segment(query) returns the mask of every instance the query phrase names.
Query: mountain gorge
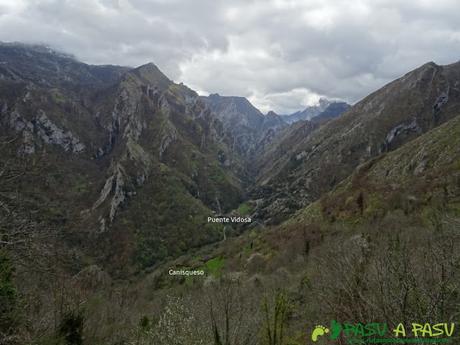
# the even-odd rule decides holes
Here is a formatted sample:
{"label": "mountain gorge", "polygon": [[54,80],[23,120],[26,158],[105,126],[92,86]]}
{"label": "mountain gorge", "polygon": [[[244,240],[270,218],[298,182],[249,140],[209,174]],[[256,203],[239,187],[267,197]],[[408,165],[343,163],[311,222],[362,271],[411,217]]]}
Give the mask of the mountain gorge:
{"label": "mountain gorge", "polygon": [[[23,320],[11,311],[0,323],[15,340],[9,343],[70,345],[68,328],[86,335],[80,344],[197,344],[305,344],[304,328],[324,320],[355,318],[391,320],[451,318],[459,304],[458,227],[460,188],[460,63],[442,66],[429,62],[381,88],[354,105],[321,99],[318,105],[288,116],[270,112],[264,115],[242,96],[199,95],[185,85],[173,82],[152,63],[135,68],[116,66],[92,66],[42,46],[2,43],[0,53],[0,285],[17,290],[24,307],[10,294],[0,294],[1,303],[21,312]],[[274,329],[284,329],[286,338],[279,343],[265,338]],[[209,220],[226,216],[249,219],[244,225]],[[405,290],[410,306],[398,304],[397,292]],[[415,269],[406,275],[414,260],[430,270]],[[418,303],[413,302],[430,289],[436,291]],[[181,277],[181,270],[204,273]],[[10,273],[9,260],[15,265],[14,274]],[[379,269],[389,276],[383,282]],[[451,304],[442,308],[440,299]]]}

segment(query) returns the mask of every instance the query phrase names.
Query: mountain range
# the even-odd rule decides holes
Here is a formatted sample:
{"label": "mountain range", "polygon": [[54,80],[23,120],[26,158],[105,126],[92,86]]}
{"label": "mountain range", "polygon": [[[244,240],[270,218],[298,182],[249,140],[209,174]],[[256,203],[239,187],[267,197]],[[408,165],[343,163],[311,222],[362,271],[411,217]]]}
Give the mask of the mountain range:
{"label": "mountain range", "polygon": [[[268,344],[298,344],[304,342],[304,327],[324,319],[378,317],[387,320],[453,317],[459,304],[458,237],[454,232],[460,215],[460,126],[460,62],[444,66],[429,62],[388,84],[351,106],[343,102],[321,99],[318,105],[290,115],[263,114],[244,97],[212,95],[201,96],[183,84],[174,83],[151,62],[137,68],[89,65],[42,46],[2,43],[0,47],[0,172],[0,268],[9,273],[10,261],[15,273],[1,275],[0,291],[16,291],[0,296],[9,309],[3,309],[0,330],[17,343],[73,344],[67,335],[77,333],[88,344],[162,344],[267,344],[261,335],[283,327],[286,339]],[[250,217],[250,222],[228,224],[209,221],[213,217]],[[416,267],[410,275],[402,269],[414,261],[424,268],[431,259],[433,269],[424,275]],[[202,272],[205,277],[174,276],[175,269]],[[410,302],[403,308],[394,294],[412,285],[405,293]],[[434,292],[418,304],[414,302],[431,287]],[[384,282],[376,272],[376,267],[388,273]],[[379,245],[387,247],[388,256],[382,256]],[[441,308],[440,294],[449,305]],[[439,266],[447,274],[438,278]],[[429,243],[443,244],[441,250]],[[452,293],[443,295],[447,285]],[[305,311],[314,318],[306,320]]]}

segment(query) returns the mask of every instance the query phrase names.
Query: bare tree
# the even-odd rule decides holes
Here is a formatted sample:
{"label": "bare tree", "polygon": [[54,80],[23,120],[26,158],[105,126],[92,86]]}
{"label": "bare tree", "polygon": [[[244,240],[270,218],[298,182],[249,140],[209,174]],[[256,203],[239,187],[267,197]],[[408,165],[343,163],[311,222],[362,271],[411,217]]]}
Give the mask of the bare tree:
{"label": "bare tree", "polygon": [[392,233],[384,228],[374,229],[372,241],[370,235],[357,235],[346,240],[341,239],[329,244],[329,250],[320,253],[313,264],[319,268],[313,275],[309,303],[316,304],[318,313],[325,318],[359,322],[365,320],[386,322],[390,325],[394,322],[410,322],[414,320],[439,320],[448,321],[458,318],[460,303],[460,236],[458,232],[458,220],[441,217],[439,222],[428,227],[420,226]]}
{"label": "bare tree", "polygon": [[238,278],[223,277],[219,280],[209,285],[206,289],[208,297],[208,306],[210,314],[210,322],[214,345],[251,345],[257,343],[257,333],[260,323],[260,318],[257,303],[257,298],[250,293],[249,289],[245,288],[243,282]]}

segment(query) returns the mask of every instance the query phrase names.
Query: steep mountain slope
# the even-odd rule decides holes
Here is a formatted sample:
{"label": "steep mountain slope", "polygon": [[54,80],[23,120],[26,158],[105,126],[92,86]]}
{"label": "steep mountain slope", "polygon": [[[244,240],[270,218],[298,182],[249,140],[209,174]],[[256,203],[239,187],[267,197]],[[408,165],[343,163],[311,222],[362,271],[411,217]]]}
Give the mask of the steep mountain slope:
{"label": "steep mountain slope", "polygon": [[351,106],[348,104],[344,102],[331,102],[326,108],[326,109],[316,116],[312,117],[311,120],[312,122],[319,123],[324,123],[329,120],[336,118],[340,116],[348,110]]}
{"label": "steep mountain slope", "polygon": [[[174,84],[151,63],[131,70],[123,67],[90,66],[40,47],[17,45],[1,45],[0,112],[0,131],[3,138],[9,138],[1,148],[13,154],[10,159],[14,161],[26,161],[49,173],[24,178],[21,184],[12,187],[10,197],[16,193],[35,202],[36,214],[40,217],[50,214],[86,246],[108,246],[102,253],[114,262],[136,257],[140,265],[151,265],[168,255],[174,255],[195,246],[218,239],[221,235],[221,227],[209,225],[205,218],[213,212],[220,213],[235,208],[240,202],[242,195],[240,180],[244,175],[244,167],[228,147],[223,126],[193,91],[182,85]],[[100,237],[102,241],[88,241],[87,236],[93,238]],[[126,241],[114,241],[119,236],[125,237]]]}
{"label": "steep mountain slope", "polygon": [[[263,176],[268,172],[276,169],[282,166],[288,157],[290,151],[300,143],[304,141],[312,132],[329,121],[341,115],[351,107],[346,102],[333,102],[328,105],[324,111],[308,120],[301,120],[293,122],[288,127],[282,127],[277,131],[269,131],[270,139],[263,143],[258,151],[254,161],[255,171],[257,171],[257,176]],[[264,185],[255,195],[256,198],[260,198],[266,193],[271,193],[270,189],[266,190]],[[284,121],[284,115],[280,118]]]}
{"label": "steep mountain slope", "polygon": [[388,214],[399,212],[406,216],[415,214],[425,220],[440,210],[460,216],[460,116],[456,116],[442,125],[388,153],[385,153],[358,166],[351,175],[319,200],[298,213],[290,222],[308,222],[312,223],[345,222],[349,224],[354,224],[370,222],[384,218]]}
{"label": "steep mountain slope", "polygon": [[350,174],[357,165],[380,154],[394,149],[455,116],[459,113],[460,105],[460,63],[444,66],[428,63],[387,85],[359,102],[342,116],[327,123],[294,145],[268,169],[264,169],[258,177],[260,187],[255,197],[264,199],[259,204],[258,216],[271,222],[278,222],[302,207],[317,199],[322,193],[326,192]]}
{"label": "steep mountain slope", "polygon": [[[281,167],[288,158],[290,153],[294,147],[303,141],[316,130],[319,128],[319,124],[312,121],[304,120],[306,121],[298,121],[280,131],[266,147],[257,158],[254,163],[259,176],[263,176],[267,173]],[[262,192],[265,188],[261,188],[258,193]],[[266,190],[265,193],[271,193],[270,190]],[[262,196],[263,194],[258,195]]]}
{"label": "steep mountain slope", "polygon": [[254,166],[253,162],[259,158],[263,154],[282,131],[287,127],[281,116],[270,110],[264,117],[263,121],[260,128],[258,129],[257,138],[256,149],[253,157],[252,158],[251,162],[247,162],[252,166]]}
{"label": "steep mountain slope", "polygon": [[281,116],[271,111],[265,116],[257,109],[244,97],[222,96],[215,94],[211,94],[210,96],[201,98],[224,124],[224,129],[230,133],[233,139],[232,147],[235,153],[247,159],[253,159],[256,154],[264,149],[273,138],[275,133],[286,126]]}
{"label": "steep mountain slope", "polygon": [[[289,151],[305,140],[311,133],[327,122],[338,117],[351,107],[346,102],[332,102],[327,106],[325,110],[318,115],[314,116],[311,120],[300,120],[292,123],[290,126],[283,128],[277,132],[273,132],[273,136],[262,148],[258,153],[254,163],[258,176],[263,176],[268,172],[275,169],[283,164],[288,157]],[[262,189],[255,195],[262,196],[266,193],[271,191]]]}

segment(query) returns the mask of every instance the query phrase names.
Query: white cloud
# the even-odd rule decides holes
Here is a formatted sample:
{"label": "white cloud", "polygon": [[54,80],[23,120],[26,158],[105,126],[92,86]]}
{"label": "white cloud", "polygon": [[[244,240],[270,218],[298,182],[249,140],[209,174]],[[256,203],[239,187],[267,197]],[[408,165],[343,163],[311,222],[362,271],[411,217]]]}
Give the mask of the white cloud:
{"label": "white cloud", "polygon": [[266,112],[273,110],[281,114],[290,114],[306,107],[314,105],[318,103],[321,96],[310,91],[310,90],[303,88],[296,88],[289,91],[274,93],[268,93],[260,94],[255,90],[248,98],[251,102],[258,107],[261,111]]}
{"label": "white cloud", "polygon": [[246,96],[264,111],[271,109],[283,113],[299,109],[323,96],[355,102],[377,88],[411,69],[432,60],[442,65],[460,60],[460,3],[456,0],[424,0],[416,1],[394,0],[232,0],[93,0],[24,0],[10,1],[0,0],[0,40],[46,43],[66,51],[89,63],[110,63],[136,66],[153,60],[171,79],[183,82],[203,93],[216,92],[221,94]]}

